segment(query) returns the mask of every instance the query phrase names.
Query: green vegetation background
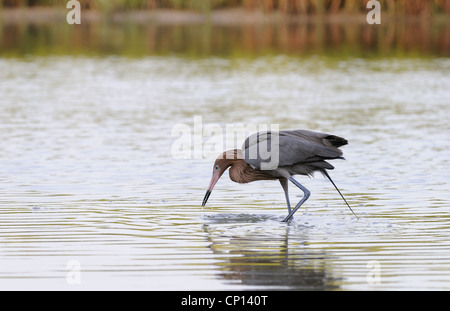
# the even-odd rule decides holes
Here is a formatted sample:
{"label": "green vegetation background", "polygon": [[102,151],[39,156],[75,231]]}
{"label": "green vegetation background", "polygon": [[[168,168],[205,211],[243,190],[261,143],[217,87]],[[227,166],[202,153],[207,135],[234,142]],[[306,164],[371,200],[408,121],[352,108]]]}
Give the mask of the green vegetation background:
{"label": "green vegetation background", "polygon": [[[278,11],[288,14],[355,13],[367,11],[366,5],[369,0],[78,0],[84,9],[102,10],[106,11],[115,10],[146,9],[187,9],[206,12],[211,10],[225,8],[245,8],[249,10]],[[415,15],[441,13],[450,14],[450,0],[379,0],[382,10],[392,13],[399,14],[411,14]],[[68,1],[60,0],[0,0],[0,6],[5,7],[54,6],[64,6]]]}

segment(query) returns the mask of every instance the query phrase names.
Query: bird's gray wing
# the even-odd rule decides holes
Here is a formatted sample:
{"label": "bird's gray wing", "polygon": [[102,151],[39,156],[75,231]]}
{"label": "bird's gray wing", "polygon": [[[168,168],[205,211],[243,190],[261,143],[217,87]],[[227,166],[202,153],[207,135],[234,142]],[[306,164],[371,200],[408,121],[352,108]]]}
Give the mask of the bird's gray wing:
{"label": "bird's gray wing", "polygon": [[[244,160],[254,168],[263,169],[275,169],[275,167],[292,165],[300,163],[308,163],[330,159],[340,158],[342,155],[342,151],[333,145],[338,144],[342,145],[347,143],[345,139],[329,134],[303,130],[295,130],[293,131],[284,131],[276,132],[272,131],[255,133],[247,138],[243,145]],[[337,143],[332,141],[334,140],[339,142]]]}
{"label": "bird's gray wing", "polygon": [[309,141],[313,141],[326,146],[340,147],[348,143],[346,139],[333,135],[325,133],[306,130],[292,130],[288,131],[281,131],[282,134],[288,136],[303,138]]}

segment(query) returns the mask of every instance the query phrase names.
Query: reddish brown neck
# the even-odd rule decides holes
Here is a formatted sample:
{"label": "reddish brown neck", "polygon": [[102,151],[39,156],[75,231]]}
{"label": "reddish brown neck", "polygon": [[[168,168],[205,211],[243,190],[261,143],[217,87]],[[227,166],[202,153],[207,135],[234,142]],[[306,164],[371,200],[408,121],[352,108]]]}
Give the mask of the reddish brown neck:
{"label": "reddish brown neck", "polygon": [[240,159],[236,160],[232,160],[231,165],[229,172],[230,179],[238,183],[246,183],[254,181],[263,180],[273,180],[278,179],[265,173],[259,170],[253,168],[243,160]]}
{"label": "reddish brown neck", "polygon": [[277,178],[267,174],[262,171],[253,168],[247,163],[243,160],[242,150],[236,149],[225,151],[218,159],[217,158],[215,165],[219,165],[221,169],[220,175],[222,175],[225,170],[230,167],[229,174],[231,180],[235,182],[242,183],[246,183],[259,180],[273,180]]}

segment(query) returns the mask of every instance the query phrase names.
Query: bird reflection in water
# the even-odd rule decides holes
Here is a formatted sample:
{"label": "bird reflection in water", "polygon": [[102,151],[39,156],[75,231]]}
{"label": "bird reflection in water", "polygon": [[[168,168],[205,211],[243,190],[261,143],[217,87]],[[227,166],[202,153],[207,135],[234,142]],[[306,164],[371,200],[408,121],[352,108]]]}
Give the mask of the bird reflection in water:
{"label": "bird reflection in water", "polygon": [[[253,216],[246,214],[222,214],[208,220],[203,226],[203,230],[207,235],[210,249],[218,260],[215,264],[219,266],[219,277],[232,284],[238,283],[245,288],[268,290],[286,289],[293,290],[339,290],[340,278],[336,276],[327,263],[328,257],[325,250],[311,250],[307,244],[307,227],[279,226],[270,226],[270,222],[278,222],[273,215],[263,217],[259,215]],[[229,236],[227,232],[233,233]],[[249,218],[253,222],[248,222]],[[267,228],[271,228],[269,233]]]}

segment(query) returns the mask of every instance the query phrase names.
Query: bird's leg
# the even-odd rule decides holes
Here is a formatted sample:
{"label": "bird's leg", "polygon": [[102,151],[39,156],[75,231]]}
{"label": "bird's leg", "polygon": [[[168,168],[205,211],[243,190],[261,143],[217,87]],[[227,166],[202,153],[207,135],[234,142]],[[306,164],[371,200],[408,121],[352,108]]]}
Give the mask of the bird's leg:
{"label": "bird's leg", "polygon": [[288,192],[288,180],[286,178],[283,178],[279,179],[281,185],[284,191],[289,215],[291,212],[291,207]]}
{"label": "bird's leg", "polygon": [[290,220],[301,205],[308,199],[310,195],[310,191],[302,185],[292,177],[289,177],[289,180],[302,190],[304,194],[303,198],[300,200],[294,208],[289,214],[283,221],[284,222],[286,222]]}

